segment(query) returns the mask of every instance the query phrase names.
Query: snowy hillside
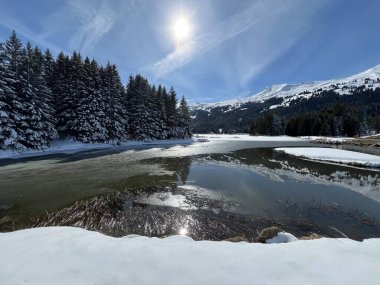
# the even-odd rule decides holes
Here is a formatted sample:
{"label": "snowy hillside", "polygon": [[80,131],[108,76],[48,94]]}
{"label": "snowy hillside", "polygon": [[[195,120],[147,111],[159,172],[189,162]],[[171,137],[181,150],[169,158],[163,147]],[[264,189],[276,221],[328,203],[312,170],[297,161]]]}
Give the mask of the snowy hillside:
{"label": "snowy hillside", "polygon": [[309,98],[314,95],[319,94],[324,91],[334,90],[337,93],[342,95],[347,94],[351,94],[353,89],[355,89],[361,86],[365,86],[365,89],[374,89],[380,86],[380,65],[379,65],[360,73],[346,78],[302,83],[298,84],[286,84],[274,85],[256,94],[253,94],[240,99],[227,100],[219,103],[201,104],[192,106],[192,110],[202,110],[207,111],[219,107],[228,107],[228,111],[236,109],[247,103],[254,102],[261,103],[272,98],[282,98],[284,99],[282,103],[278,105],[272,105],[269,109],[274,109],[280,106],[288,106],[291,101],[302,98]]}

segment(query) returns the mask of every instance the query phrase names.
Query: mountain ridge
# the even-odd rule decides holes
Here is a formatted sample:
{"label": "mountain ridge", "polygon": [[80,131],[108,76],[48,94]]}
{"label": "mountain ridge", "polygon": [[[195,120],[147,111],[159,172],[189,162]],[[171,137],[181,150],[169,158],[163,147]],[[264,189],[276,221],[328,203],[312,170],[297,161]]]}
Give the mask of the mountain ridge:
{"label": "mountain ridge", "polygon": [[[281,134],[292,117],[304,116],[309,112],[320,112],[325,115],[330,112],[335,112],[334,106],[338,104],[344,104],[347,111],[350,107],[356,114],[352,115],[358,122],[356,123],[364,125],[368,118],[371,128],[363,127],[363,129],[374,130],[380,129],[380,64],[376,66],[354,75],[339,79],[334,79],[322,81],[315,81],[296,84],[278,84],[267,88],[262,91],[243,98],[227,100],[222,102],[196,105],[191,107],[192,123],[194,131],[199,133],[206,132],[246,132],[251,129],[252,123],[257,121],[261,117],[268,113],[272,113],[276,115],[282,123]],[[363,123],[359,123],[360,119]],[[335,123],[328,122],[334,125]]]}
{"label": "mountain ridge", "polygon": [[[244,104],[254,102],[263,102],[272,98],[284,98],[292,96],[303,95],[303,97],[309,97],[302,93],[308,92],[312,93],[318,90],[322,91],[335,90],[341,95],[348,94],[350,89],[356,88],[362,85],[374,85],[367,88],[375,88],[380,87],[380,81],[377,79],[380,78],[380,64],[359,73],[343,78],[318,81],[308,81],[301,83],[289,83],[275,84],[259,92],[240,98],[234,99],[230,99],[214,103],[204,103],[196,104],[191,106],[191,110],[202,110],[206,111],[218,107],[229,107],[233,109],[237,108]],[[338,89],[333,89],[332,85],[340,85]],[[365,79],[369,79],[368,83]]]}

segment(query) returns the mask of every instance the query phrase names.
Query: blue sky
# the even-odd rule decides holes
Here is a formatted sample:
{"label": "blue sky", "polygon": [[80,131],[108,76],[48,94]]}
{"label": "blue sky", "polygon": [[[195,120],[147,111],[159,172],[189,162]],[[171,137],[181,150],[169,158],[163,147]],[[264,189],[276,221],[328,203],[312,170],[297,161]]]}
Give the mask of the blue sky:
{"label": "blue sky", "polygon": [[[103,64],[109,61],[117,65],[124,83],[130,74],[141,73],[154,83],[161,83],[167,86],[173,85],[180,95],[184,95],[191,103],[202,102],[214,102],[243,96],[249,92],[257,92],[273,84],[294,83],[343,77],[362,71],[380,63],[380,0],[350,0],[190,0],[185,1],[153,0],[0,0],[0,41],[4,41],[14,28],[24,41],[28,40],[42,48],[49,48],[56,54],[61,50],[70,53],[75,49],[81,51],[83,55],[93,57]],[[191,30],[190,36],[179,43],[172,31],[173,24],[180,17],[187,19]]]}

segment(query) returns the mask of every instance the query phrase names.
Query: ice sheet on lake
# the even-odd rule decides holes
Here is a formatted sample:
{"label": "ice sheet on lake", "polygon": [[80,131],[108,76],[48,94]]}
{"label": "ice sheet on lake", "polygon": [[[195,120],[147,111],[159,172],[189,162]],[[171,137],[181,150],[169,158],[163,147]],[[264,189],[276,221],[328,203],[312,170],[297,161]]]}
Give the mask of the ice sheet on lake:
{"label": "ice sheet on lake", "polygon": [[305,141],[305,139],[300,138],[296,137],[282,136],[253,136],[246,134],[198,134],[200,135],[195,135],[195,138],[199,138],[208,139],[210,142],[215,141],[265,141],[263,142],[269,141],[280,142],[285,141],[283,142],[298,141]]}

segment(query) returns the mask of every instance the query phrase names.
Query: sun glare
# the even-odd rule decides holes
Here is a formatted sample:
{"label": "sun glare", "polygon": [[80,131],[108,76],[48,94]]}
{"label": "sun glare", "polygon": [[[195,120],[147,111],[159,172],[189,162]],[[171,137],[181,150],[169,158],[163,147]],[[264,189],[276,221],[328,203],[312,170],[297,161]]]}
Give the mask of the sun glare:
{"label": "sun glare", "polygon": [[191,30],[190,25],[187,19],[185,18],[180,18],[176,20],[173,26],[173,31],[175,38],[178,42],[182,42],[189,38],[190,36]]}

